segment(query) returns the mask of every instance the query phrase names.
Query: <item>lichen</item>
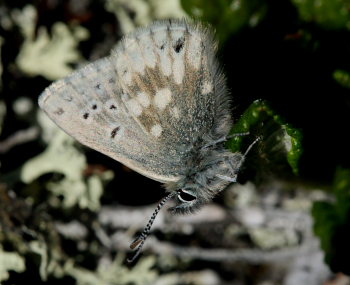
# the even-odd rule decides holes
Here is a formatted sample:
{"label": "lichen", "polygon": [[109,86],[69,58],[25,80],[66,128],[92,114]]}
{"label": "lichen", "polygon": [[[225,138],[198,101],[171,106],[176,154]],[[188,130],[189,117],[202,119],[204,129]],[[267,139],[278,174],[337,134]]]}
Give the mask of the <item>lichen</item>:
{"label": "lichen", "polygon": [[298,236],[296,232],[292,230],[271,229],[263,228],[253,228],[249,229],[250,238],[254,241],[254,243],[258,246],[263,249],[267,250],[275,248],[279,248],[298,245]]}
{"label": "lichen", "polygon": [[22,34],[25,39],[20,51],[17,57],[16,62],[19,68],[24,72],[31,76],[35,76],[40,75],[45,77],[50,80],[55,80],[65,76],[74,70],[69,65],[82,61],[81,55],[77,48],[79,42],[88,38],[89,34],[87,30],[80,26],[76,26],[70,27],[63,23],[57,22],[52,26],[51,37],[45,27],[38,27],[37,34],[35,38],[35,21],[37,13],[33,6],[27,4],[22,11],[16,9],[13,13],[13,19],[20,28]]}
{"label": "lichen", "polygon": [[25,263],[23,258],[18,254],[14,252],[10,252],[4,251],[0,246],[0,282],[8,279],[9,277],[9,271],[22,272],[24,272],[25,268]]}
{"label": "lichen", "polygon": [[49,181],[46,186],[54,195],[53,199],[50,201],[53,206],[59,206],[60,200],[54,197],[63,197],[62,205],[65,209],[77,205],[82,208],[87,208],[93,211],[97,211],[100,207],[99,201],[103,191],[103,182],[110,180],[114,176],[110,170],[98,175],[94,174],[88,177],[84,177],[84,171],[87,167],[86,159],[82,152],[78,150],[75,145],[76,141],[52,124],[47,122],[48,119],[41,116],[41,121],[46,121],[42,125],[46,129],[43,133],[48,133],[51,126],[54,130],[48,146],[44,152],[26,162],[21,169],[21,179],[24,183],[28,183],[47,173],[58,173],[63,175],[62,179],[58,181]]}
{"label": "lichen", "polygon": [[137,285],[150,284],[154,284],[157,279],[158,275],[156,270],[152,269],[155,265],[156,261],[155,257],[152,256],[141,258],[137,264],[130,268],[123,265],[125,258],[124,254],[118,254],[113,262],[109,264],[100,263],[98,267],[96,272],[91,271],[78,267],[74,267],[66,268],[68,274],[72,276],[76,280],[78,285],[93,285],[97,284],[106,285],[113,285],[132,284]]}
{"label": "lichen", "polygon": [[106,10],[113,13],[116,17],[120,23],[121,29],[124,34],[128,33],[132,31],[138,26],[144,26],[148,24],[157,19],[183,18],[188,16],[182,8],[179,0],[152,0],[147,2],[140,0],[107,0],[105,6]]}

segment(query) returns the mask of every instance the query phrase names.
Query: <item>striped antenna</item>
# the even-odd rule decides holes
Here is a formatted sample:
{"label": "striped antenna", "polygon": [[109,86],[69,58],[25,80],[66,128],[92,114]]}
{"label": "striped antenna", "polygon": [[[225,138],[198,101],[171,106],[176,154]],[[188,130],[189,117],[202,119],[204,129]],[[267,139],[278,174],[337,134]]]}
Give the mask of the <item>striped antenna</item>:
{"label": "striped antenna", "polygon": [[153,223],[157,215],[161,209],[169,199],[170,199],[175,195],[177,194],[177,191],[173,191],[161,200],[159,204],[157,206],[142,233],[131,243],[130,248],[134,250],[135,249],[137,250],[136,251],[132,258],[128,258],[127,260],[130,264],[131,263],[137,258],[140,253],[143,246],[150,232]]}

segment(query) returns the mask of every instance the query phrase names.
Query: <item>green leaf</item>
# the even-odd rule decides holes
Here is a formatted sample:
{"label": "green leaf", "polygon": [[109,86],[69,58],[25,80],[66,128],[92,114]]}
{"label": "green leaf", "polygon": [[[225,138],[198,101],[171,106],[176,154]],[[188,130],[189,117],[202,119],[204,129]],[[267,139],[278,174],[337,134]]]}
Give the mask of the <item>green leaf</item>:
{"label": "green leaf", "polygon": [[215,1],[209,0],[181,0],[182,6],[186,13],[192,17],[211,24],[215,28],[217,36],[221,45],[233,34],[238,32],[244,27],[248,25],[253,26],[257,25],[265,15],[267,8],[264,1],[252,0],[219,0]]}
{"label": "green leaf", "polygon": [[250,136],[237,136],[230,139],[227,143],[227,147],[233,152],[242,151],[243,146],[243,142],[246,142],[248,137],[251,143],[255,138],[251,136],[261,137],[261,143],[260,141],[262,155],[267,158],[265,160],[272,164],[280,164],[287,163],[295,174],[298,174],[298,163],[303,150],[301,142],[302,140],[302,136],[301,131],[293,127],[284,121],[284,119],[273,110],[266,101],[257,100],[246,110],[238,122],[234,126],[230,133],[231,134],[249,132]]}
{"label": "green leaf", "polygon": [[335,196],[335,202],[315,202],[312,209],[312,213],[314,220],[314,233],[320,238],[321,246],[325,253],[325,259],[326,261],[334,272],[342,272],[346,274],[350,274],[350,268],[348,258],[350,251],[350,243],[349,245],[350,235],[349,229],[350,227],[350,169],[342,169],[338,168],[336,172],[333,184],[332,191]]}

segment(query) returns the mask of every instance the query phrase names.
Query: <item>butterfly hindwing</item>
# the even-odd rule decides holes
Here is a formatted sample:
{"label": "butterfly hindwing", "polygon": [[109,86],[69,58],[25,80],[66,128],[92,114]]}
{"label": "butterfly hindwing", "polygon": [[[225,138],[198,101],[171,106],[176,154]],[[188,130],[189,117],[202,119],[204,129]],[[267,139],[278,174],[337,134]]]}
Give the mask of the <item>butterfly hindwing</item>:
{"label": "butterfly hindwing", "polygon": [[174,21],[172,22],[158,22],[146,29],[141,29],[123,39],[110,56],[92,63],[65,78],[54,83],[46,89],[39,99],[40,106],[58,126],[82,143],[107,155],[148,177],[163,182],[176,181],[184,171],[184,160],[195,141],[216,135],[220,136],[228,132],[228,124],[219,124],[223,113],[229,119],[228,102],[219,97],[226,96],[222,82],[223,78],[215,60],[215,44],[209,31],[198,25],[191,26],[185,21]]}
{"label": "butterfly hindwing", "polygon": [[[211,141],[227,134],[231,126],[230,121],[230,107],[222,73],[218,66],[215,55],[216,49],[216,43],[210,30],[199,24],[192,25],[184,21],[162,21],[154,24],[147,29],[141,29],[131,35],[125,37],[117,49],[113,51],[111,57],[116,69],[119,86],[124,90],[122,99],[137,123],[146,134],[150,134],[153,141],[160,141],[162,146],[168,148],[167,153],[176,151],[176,157],[186,156],[192,145],[200,139]],[[183,145],[183,153],[180,152]]]}

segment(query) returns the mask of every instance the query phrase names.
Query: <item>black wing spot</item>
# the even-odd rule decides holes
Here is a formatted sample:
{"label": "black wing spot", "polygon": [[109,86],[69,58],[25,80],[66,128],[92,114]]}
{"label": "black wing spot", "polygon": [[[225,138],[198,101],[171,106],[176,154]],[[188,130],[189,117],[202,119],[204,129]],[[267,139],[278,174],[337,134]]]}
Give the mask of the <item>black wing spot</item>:
{"label": "black wing spot", "polygon": [[101,83],[99,83],[94,87],[99,90],[101,89]]}
{"label": "black wing spot", "polygon": [[114,128],[111,133],[111,138],[114,138],[116,136],[120,129],[119,125],[118,127]]}
{"label": "black wing spot", "polygon": [[110,105],[109,109],[112,109],[110,110],[115,109],[116,109],[116,107],[113,103],[112,105]]}
{"label": "black wing spot", "polygon": [[93,104],[92,107],[93,110],[96,110],[97,109],[97,105],[95,104]]}
{"label": "black wing spot", "polygon": [[89,113],[84,113],[83,117],[84,119],[88,119],[89,115]]}
{"label": "black wing spot", "polygon": [[184,46],[185,39],[186,38],[182,37],[180,38],[179,38],[173,47],[176,53],[178,53],[182,50]]}

